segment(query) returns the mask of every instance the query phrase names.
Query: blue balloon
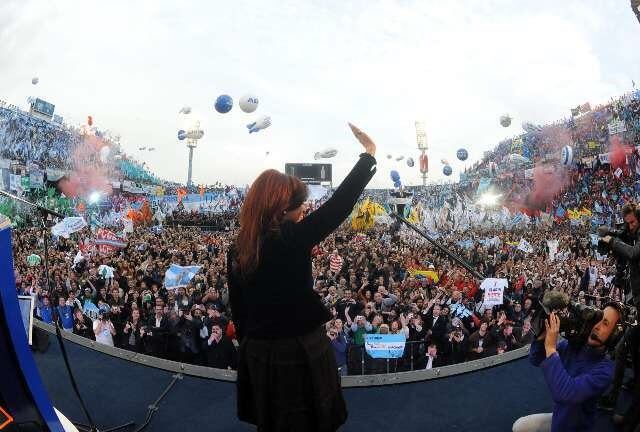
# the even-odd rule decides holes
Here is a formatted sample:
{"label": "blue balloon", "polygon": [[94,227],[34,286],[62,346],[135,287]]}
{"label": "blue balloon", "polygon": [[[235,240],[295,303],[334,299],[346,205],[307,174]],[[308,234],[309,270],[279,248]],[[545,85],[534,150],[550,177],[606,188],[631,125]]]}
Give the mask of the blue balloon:
{"label": "blue balloon", "polygon": [[215,105],[215,109],[220,113],[227,113],[232,109],[233,105],[233,101],[231,97],[227,95],[220,95],[216,100]]}
{"label": "blue balloon", "polygon": [[468,153],[466,149],[462,148],[460,149],[458,149],[456,154],[458,159],[462,161],[465,161],[468,157]]}
{"label": "blue balloon", "polygon": [[178,139],[180,140],[184,140],[187,136],[187,135],[186,131],[183,130],[179,130],[178,133]]}
{"label": "blue balloon", "polygon": [[447,176],[450,176],[452,173],[452,169],[449,165],[445,165],[443,169],[443,174]]}
{"label": "blue balloon", "polygon": [[394,187],[396,188],[400,188],[402,185],[400,181],[396,182],[394,182]]}
{"label": "blue balloon", "polygon": [[391,180],[395,183],[400,182],[400,177],[399,173],[395,170],[392,170],[390,173]]}

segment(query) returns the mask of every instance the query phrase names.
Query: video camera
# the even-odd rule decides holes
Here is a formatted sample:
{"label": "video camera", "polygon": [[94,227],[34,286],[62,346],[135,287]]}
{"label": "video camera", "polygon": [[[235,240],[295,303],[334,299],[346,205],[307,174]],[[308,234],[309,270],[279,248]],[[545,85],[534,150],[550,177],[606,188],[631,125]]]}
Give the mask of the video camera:
{"label": "video camera", "polygon": [[545,321],[553,311],[556,313],[560,320],[560,332],[569,343],[573,345],[581,345],[586,343],[589,336],[594,325],[602,319],[603,314],[602,310],[575,302],[571,302],[568,295],[559,291],[547,291],[540,302],[541,307],[536,312],[531,320],[531,328],[536,338],[543,334],[545,330]]}
{"label": "video camera", "polygon": [[[597,235],[601,238],[608,236],[618,238],[623,237],[627,234],[625,229],[611,229],[610,227],[602,225],[597,228]],[[607,255],[610,250],[609,245],[601,240],[599,240],[597,246],[597,250],[600,255]]]}

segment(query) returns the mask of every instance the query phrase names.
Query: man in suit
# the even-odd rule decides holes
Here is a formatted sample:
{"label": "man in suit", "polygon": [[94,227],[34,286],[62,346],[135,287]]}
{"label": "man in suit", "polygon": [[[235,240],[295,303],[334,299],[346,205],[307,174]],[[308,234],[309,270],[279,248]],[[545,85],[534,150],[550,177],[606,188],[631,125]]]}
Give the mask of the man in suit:
{"label": "man in suit", "polygon": [[448,328],[448,324],[446,318],[441,315],[441,306],[437,304],[426,314],[424,320],[425,328],[427,332],[427,340],[437,345],[438,349],[442,351],[444,349],[444,345],[446,341],[446,336]]}
{"label": "man in suit", "polygon": [[426,359],[426,365],[425,369],[430,369],[439,367],[444,366],[444,361],[437,355],[438,351],[437,345],[435,343],[431,343],[427,348]]}
{"label": "man in suit", "polygon": [[167,345],[167,340],[170,329],[170,326],[167,318],[164,314],[164,306],[156,303],[154,316],[150,317],[146,329],[141,330],[141,334],[146,335],[148,343],[148,347],[150,354],[159,357],[163,357],[166,355]]}

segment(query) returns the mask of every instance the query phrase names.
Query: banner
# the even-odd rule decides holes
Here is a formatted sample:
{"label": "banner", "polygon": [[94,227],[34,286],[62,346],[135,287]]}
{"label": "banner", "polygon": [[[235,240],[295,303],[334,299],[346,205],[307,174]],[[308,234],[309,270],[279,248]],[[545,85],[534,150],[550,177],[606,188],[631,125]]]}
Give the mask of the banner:
{"label": "banner", "polygon": [[531,253],[533,252],[533,248],[529,242],[523,238],[522,238],[517,248],[517,249],[522,251],[526,253]]}
{"label": "banner", "polygon": [[480,288],[482,290],[484,290],[484,295],[483,306],[487,307],[488,306],[500,305],[503,304],[503,300],[504,290],[508,285],[508,279],[488,278],[481,283]]}
{"label": "banner", "polygon": [[62,221],[52,227],[51,230],[52,234],[57,236],[61,236],[65,238],[69,238],[70,234],[74,233],[83,229],[87,224],[83,217],[65,217]]}
{"label": "banner", "polygon": [[598,158],[601,164],[609,164],[610,162],[608,153],[598,154]]}
{"label": "banner", "polygon": [[547,240],[547,243],[549,251],[549,260],[552,261],[555,259],[555,255],[557,254],[558,250],[559,243],[558,240]]}
{"label": "banner", "polygon": [[365,351],[373,358],[378,359],[401,358],[405,349],[406,339],[404,334],[365,334],[364,337]]}
{"label": "banner", "polygon": [[608,123],[609,134],[612,135],[622,133],[626,131],[626,126],[624,122],[619,120],[613,120]]}
{"label": "banner", "polygon": [[185,266],[185,267],[174,264],[171,264],[170,268],[166,271],[164,284],[167,289],[174,289],[180,287],[185,287],[190,281],[199,271],[203,266]]}
{"label": "banner", "polygon": [[113,232],[104,228],[99,228],[96,232],[96,238],[93,243],[98,246],[98,251],[101,253],[109,253],[126,247],[127,243],[125,242]]}
{"label": "banner", "polygon": [[99,308],[93,303],[89,300],[85,300],[84,303],[83,309],[83,313],[93,320],[97,320],[99,312]]}

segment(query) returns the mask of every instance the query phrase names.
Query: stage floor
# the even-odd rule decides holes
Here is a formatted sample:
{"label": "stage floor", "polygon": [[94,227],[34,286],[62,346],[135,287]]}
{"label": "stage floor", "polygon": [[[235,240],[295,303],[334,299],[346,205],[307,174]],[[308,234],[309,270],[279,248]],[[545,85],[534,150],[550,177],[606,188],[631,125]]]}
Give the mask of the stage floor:
{"label": "stage floor", "polygon": [[[510,431],[513,423],[518,417],[532,413],[551,411],[552,402],[540,371],[530,365],[526,358],[492,368],[462,375],[416,383],[367,388],[344,389],[349,411],[349,419],[340,431],[346,432],[379,431]],[[172,373],[144,366],[106,355],[66,341],[67,351],[82,395],[98,426],[106,428],[132,420],[138,426],[145,422],[148,406],[154,402],[172,380]],[[200,429],[210,431],[238,432],[256,430],[249,425],[239,422],[235,415],[235,385],[231,383],[184,376],[172,388],[158,406],[158,410],[145,431],[184,431]],[[54,405],[71,420],[86,423],[71,387],[57,342],[52,337],[49,349],[45,354],[34,353],[37,364]],[[609,417],[599,414],[596,431],[615,431]]]}

